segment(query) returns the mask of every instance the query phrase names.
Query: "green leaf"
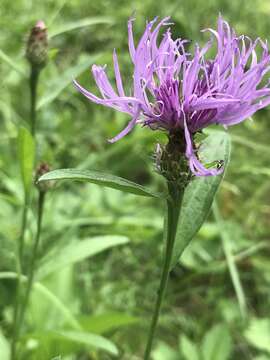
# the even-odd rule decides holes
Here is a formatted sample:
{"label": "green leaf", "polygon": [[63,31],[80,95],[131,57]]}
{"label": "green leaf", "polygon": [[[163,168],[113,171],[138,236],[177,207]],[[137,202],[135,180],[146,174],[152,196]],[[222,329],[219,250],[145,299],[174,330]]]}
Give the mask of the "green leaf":
{"label": "green leaf", "polygon": [[270,320],[266,318],[260,318],[262,319],[255,318],[253,319],[252,319],[245,333],[245,337],[251,345],[252,345],[258,349],[265,351],[266,351],[270,354]]}
{"label": "green leaf", "polygon": [[35,145],[33,137],[27,129],[23,127],[19,128],[18,145],[19,157],[21,173],[25,191],[25,194],[29,192],[33,179],[33,173],[35,158]]}
{"label": "green leaf", "polygon": [[37,272],[37,278],[42,278],[69,265],[83,260],[87,258],[95,255],[105,250],[114,246],[121,245],[128,243],[129,239],[123,236],[109,235],[107,236],[99,236],[72,243],[63,248],[61,248],[61,252],[55,252],[52,254],[47,256],[41,264]]}
{"label": "green leaf", "polygon": [[56,332],[56,334],[63,337],[67,339],[78,343],[83,344],[91,348],[95,348],[104,350],[113,355],[118,355],[118,350],[114,343],[103,337],[102,336],[84,332],[78,331],[63,331],[59,332]]}
{"label": "green leaf", "polygon": [[[48,301],[50,301],[52,305],[56,308],[66,321],[71,327],[77,330],[81,330],[81,327],[79,323],[64,303],[56,296],[45,286],[42,283],[38,282],[34,282],[33,286],[33,290],[39,292],[41,296],[46,297]],[[17,273],[11,272],[0,272],[0,279],[17,279],[18,275]],[[23,275],[21,276],[23,283],[26,283],[27,279],[27,277]]]}
{"label": "green leaf", "polygon": [[9,360],[10,358],[10,347],[9,343],[5,337],[0,328],[0,348],[1,360]]}
{"label": "green leaf", "polygon": [[41,283],[40,282],[36,282],[32,285],[34,290],[39,292],[41,296],[45,296],[51,303],[62,315],[66,322],[73,328],[77,330],[80,330],[81,328],[80,324],[74,316],[66,305],[55,295],[45,286]]}
{"label": "green leaf", "polygon": [[183,335],[182,335],[180,339],[180,345],[179,343],[180,348],[185,360],[200,360],[200,354],[198,349],[197,348],[196,344],[193,343],[187,336]]}
{"label": "green leaf", "polygon": [[139,322],[140,319],[129,314],[113,312],[114,313],[107,313],[99,315],[88,316],[88,317],[84,316],[80,321],[81,325],[85,331],[100,334],[113,330],[120,327],[134,324]]}
{"label": "green leaf", "polygon": [[66,23],[62,25],[56,27],[49,31],[48,37],[49,39],[61,34],[74,30],[86,27],[93,25],[102,24],[112,24],[113,22],[112,18],[106,17],[88,17],[90,18],[79,19],[81,20]]}
{"label": "green leaf", "polygon": [[203,360],[229,360],[232,348],[232,342],[230,334],[226,325],[220,324],[216,325],[207,332],[203,340],[202,344],[202,348]]}
{"label": "green leaf", "polygon": [[153,191],[131,181],[112,175],[96,171],[87,171],[72,169],[60,169],[47,173],[41,177],[38,181],[59,180],[72,180],[89,182],[95,184],[104,186],[126,192],[142,196],[154,197],[159,198],[166,198],[163,194],[153,192]]}
{"label": "green leaf", "polygon": [[153,352],[153,360],[179,360],[179,356],[176,351],[164,342],[159,342],[158,346],[156,348]]}
{"label": "green leaf", "polygon": [[40,110],[41,108],[55,100],[58,96],[68,85],[72,86],[72,80],[77,77],[98,59],[101,56],[98,54],[90,57],[85,61],[76,65],[73,67],[69,67],[65,72],[61,72],[58,76],[54,76],[52,81],[47,84],[47,88],[44,95],[39,99],[37,106],[37,110]]}
{"label": "green leaf", "polygon": [[[224,173],[218,176],[198,177],[191,181],[185,191],[181,210],[177,228],[174,250],[171,266],[172,269],[177,263],[182,253],[186,247],[194,237],[208,216],[213,200],[223,177]],[[210,162],[218,160],[224,160],[224,167],[226,168],[229,160],[230,152],[230,139],[227,133],[218,131],[219,132],[214,131],[208,136],[202,144],[201,148],[202,148],[200,155],[203,160]]]}

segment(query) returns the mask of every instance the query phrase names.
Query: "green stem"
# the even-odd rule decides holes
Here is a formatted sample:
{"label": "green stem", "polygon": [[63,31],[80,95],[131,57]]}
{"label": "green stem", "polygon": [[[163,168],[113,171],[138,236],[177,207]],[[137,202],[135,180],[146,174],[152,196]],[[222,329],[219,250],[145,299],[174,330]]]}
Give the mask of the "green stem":
{"label": "green stem", "polygon": [[167,201],[167,220],[165,223],[164,228],[166,243],[166,249],[165,253],[162,273],[159,287],[153,316],[149,332],[147,344],[144,356],[144,360],[148,360],[150,357],[153,342],[157,326],[162,303],[167,285],[170,271],[171,263],[173,252],[178,221],[184,190],[177,188],[176,184],[172,182],[168,182],[169,199]]}
{"label": "green stem", "polygon": [[16,345],[18,337],[18,325],[17,327],[19,317],[19,313],[21,294],[21,283],[23,263],[24,244],[26,227],[28,214],[29,202],[29,193],[26,193],[25,196],[22,216],[21,235],[20,233],[18,248],[17,274],[18,274],[17,280],[17,284],[15,301],[13,317],[13,334],[11,342],[11,354],[10,356],[11,360],[16,360]]}
{"label": "green stem", "polygon": [[[25,232],[27,224],[28,213],[30,197],[30,193],[29,191],[25,193],[24,205],[22,217],[22,221],[21,234],[19,238],[18,251],[18,257],[17,272],[18,276],[17,283],[16,295],[14,307],[13,324],[13,334],[11,342],[11,347],[10,360],[16,360],[16,348],[18,337],[19,337],[21,316],[20,314],[21,298],[22,293],[21,284],[22,275],[23,267],[23,262],[25,239]],[[35,138],[36,116],[36,110],[37,88],[40,70],[32,66],[31,71],[29,82],[30,88],[30,121],[31,133]]]}
{"label": "green stem", "polygon": [[18,268],[19,268],[21,272],[23,268],[23,257],[24,253],[25,237],[26,227],[27,223],[29,206],[30,196],[29,192],[27,193],[25,193],[24,204],[23,208],[22,219],[21,234],[19,238],[18,255],[19,263]]}
{"label": "green stem", "polygon": [[30,261],[27,279],[27,282],[25,296],[21,309],[18,324],[18,333],[24,320],[24,318],[25,312],[28,304],[33,284],[34,276],[34,274],[38,252],[39,245],[42,226],[43,212],[45,200],[45,195],[46,193],[42,191],[39,191],[38,207],[37,220],[37,230]]}
{"label": "green stem", "polygon": [[34,67],[31,68],[30,81],[30,88],[31,98],[30,113],[31,129],[31,133],[34,137],[35,136],[36,124],[36,107],[37,91],[37,87],[40,70]]}

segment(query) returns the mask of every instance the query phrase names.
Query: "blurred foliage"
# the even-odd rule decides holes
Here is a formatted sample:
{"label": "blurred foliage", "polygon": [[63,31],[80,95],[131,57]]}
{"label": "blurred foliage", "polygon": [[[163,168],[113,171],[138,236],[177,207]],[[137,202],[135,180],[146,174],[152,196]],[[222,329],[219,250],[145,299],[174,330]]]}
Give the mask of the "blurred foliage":
{"label": "blurred foliage", "polygon": [[[175,26],[173,30],[174,35],[201,42],[207,37],[199,32],[202,28],[215,26],[219,11],[238,32],[254,37],[269,38],[270,32],[269,24],[270,4],[268,0],[185,0],[181,1],[153,0],[127,2],[123,0],[76,1],[56,0],[52,1],[0,0],[0,71],[2,86],[0,97],[0,307],[0,348],[1,360],[8,359],[12,309],[15,293],[14,271],[15,265],[14,249],[20,230],[21,207],[23,202],[23,186],[21,182],[17,141],[19,126],[27,126],[29,117],[28,67],[24,57],[24,46],[27,33],[37,20],[42,19],[46,22],[50,38],[50,61],[40,77],[38,112],[38,161],[47,161],[53,168],[76,167],[80,169],[103,170],[161,190],[161,181],[153,170],[152,152],[157,139],[162,140],[164,135],[138,128],[119,143],[111,145],[105,141],[116,134],[127,120],[126,116],[90,103],[73,89],[71,80],[76,77],[85,86],[95,92],[94,82],[88,70],[92,63],[108,64],[108,73],[112,76],[112,50],[116,48],[127,88],[131,80],[131,68],[128,54],[126,28],[127,18],[136,10],[135,34],[138,38],[144,27],[145,21],[156,16],[172,15]],[[68,184],[54,189],[47,197],[38,274],[23,330],[20,346],[20,358],[30,360],[113,359],[139,360],[142,356],[160,273],[162,246],[162,204],[155,199],[138,197],[88,184]],[[214,360],[241,359],[270,360],[269,288],[270,284],[269,246],[270,186],[269,154],[269,108],[257,114],[253,119],[231,129],[232,143],[232,158],[217,200],[218,217],[211,214],[196,238],[185,252],[183,260],[172,273],[158,331],[153,360]],[[31,211],[25,251],[30,254],[33,235],[35,231],[35,211]],[[32,202],[34,207],[37,194],[33,194]]]}

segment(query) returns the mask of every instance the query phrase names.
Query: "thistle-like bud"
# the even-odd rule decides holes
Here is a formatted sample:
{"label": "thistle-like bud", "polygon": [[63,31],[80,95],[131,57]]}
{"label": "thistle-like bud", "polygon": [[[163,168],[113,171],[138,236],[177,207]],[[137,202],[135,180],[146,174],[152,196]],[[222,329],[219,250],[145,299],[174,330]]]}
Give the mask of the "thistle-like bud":
{"label": "thistle-like bud", "polygon": [[183,186],[185,187],[190,180],[191,174],[187,160],[185,154],[185,146],[184,135],[179,131],[175,132],[169,132],[169,140],[167,144],[163,145],[157,144],[154,155],[156,171],[166,178],[168,181],[179,182],[179,186]]}
{"label": "thistle-like bud", "polygon": [[48,54],[48,46],[47,29],[44,22],[40,20],[36,24],[32,29],[28,38],[26,50],[26,57],[30,63],[34,68],[40,69],[46,65]]}
{"label": "thistle-like bud", "polygon": [[38,182],[38,179],[43,175],[46,173],[51,171],[51,169],[49,165],[47,163],[43,162],[37,167],[35,175],[35,183],[40,192],[46,192],[54,187],[55,182],[54,181],[50,181]]}

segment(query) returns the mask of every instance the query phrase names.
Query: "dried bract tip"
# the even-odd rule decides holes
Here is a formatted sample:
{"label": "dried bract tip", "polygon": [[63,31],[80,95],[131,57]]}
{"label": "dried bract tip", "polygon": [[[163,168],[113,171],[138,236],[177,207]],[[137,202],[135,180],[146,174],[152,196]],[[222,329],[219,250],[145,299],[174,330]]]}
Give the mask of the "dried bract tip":
{"label": "dried bract tip", "polygon": [[32,66],[38,69],[40,69],[46,65],[48,54],[48,44],[47,29],[44,22],[40,19],[32,29],[28,38],[26,50],[26,57]]}
{"label": "dried bract tip", "polygon": [[161,164],[162,160],[162,156],[164,149],[162,145],[158,143],[155,148],[154,154],[153,156],[155,169],[157,172],[161,174],[162,172]]}

